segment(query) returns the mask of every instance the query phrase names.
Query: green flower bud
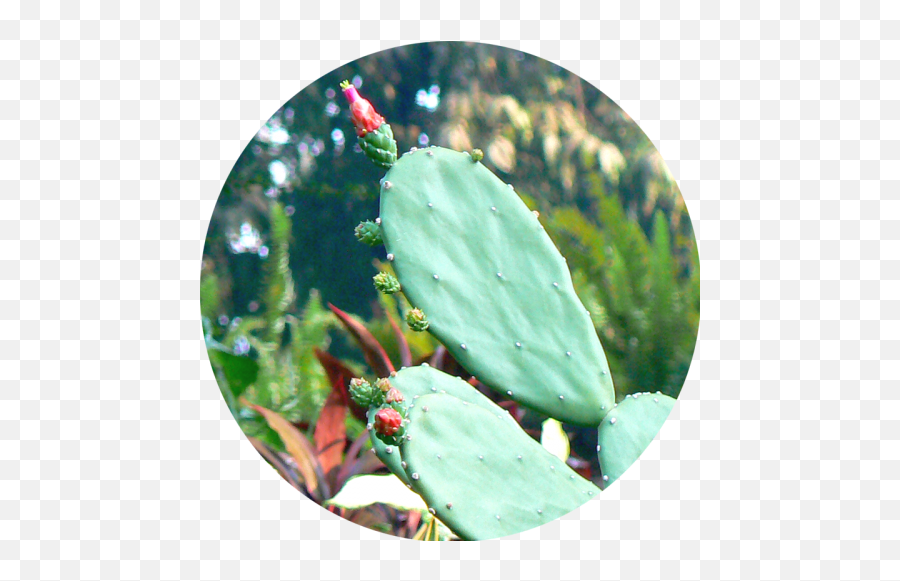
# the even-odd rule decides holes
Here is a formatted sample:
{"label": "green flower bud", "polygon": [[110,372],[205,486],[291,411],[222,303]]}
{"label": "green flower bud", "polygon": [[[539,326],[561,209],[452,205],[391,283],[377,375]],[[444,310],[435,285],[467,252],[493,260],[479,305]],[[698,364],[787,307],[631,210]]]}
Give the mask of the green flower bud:
{"label": "green flower bud", "polygon": [[429,326],[429,324],[424,313],[420,309],[414,308],[407,312],[406,321],[411,330],[417,332],[421,332],[427,330]]}
{"label": "green flower bud", "polygon": [[371,221],[361,222],[354,230],[354,234],[359,241],[373,247],[383,244],[380,225]]}
{"label": "green flower bud", "polygon": [[384,294],[393,294],[399,292],[401,288],[400,284],[396,277],[386,272],[381,272],[373,277],[374,285],[378,291]]}

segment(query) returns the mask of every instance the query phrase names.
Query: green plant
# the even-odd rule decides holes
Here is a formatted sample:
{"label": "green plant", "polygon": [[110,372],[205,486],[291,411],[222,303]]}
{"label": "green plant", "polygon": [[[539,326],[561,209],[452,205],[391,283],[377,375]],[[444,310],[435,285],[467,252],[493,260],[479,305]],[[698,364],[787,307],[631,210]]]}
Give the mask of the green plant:
{"label": "green plant", "polygon": [[594,209],[588,216],[573,207],[559,208],[550,213],[547,226],[571,260],[576,291],[589,308],[604,343],[619,400],[626,394],[657,390],[676,398],[686,377],[693,353],[699,322],[699,268],[696,244],[691,237],[679,239],[671,234],[665,214],[659,211],[654,215],[652,237],[647,236],[636,220],[627,216],[616,197],[606,194],[601,183],[595,182],[593,187]]}
{"label": "green plant", "polygon": [[[412,306],[405,317],[412,331],[429,331],[478,381],[524,405],[569,423],[598,427],[598,455],[606,481],[614,480],[651,442],[675,401],[660,394],[649,410],[630,396],[619,411],[606,360],[590,315],[578,297],[566,263],[538,220],[511,188],[478,162],[481,156],[434,147],[411,151],[395,161],[363,145],[376,130],[380,139],[391,131],[382,117],[348,84],[343,82],[363,152],[378,165],[390,169],[381,181],[380,217],[359,225],[356,237],[368,244],[382,240],[400,289]],[[435,514],[463,539],[484,539],[516,533],[552,520],[578,507],[598,490],[527,435],[510,415],[467,384],[424,366],[391,373],[376,383],[386,395],[384,400],[358,380],[357,404],[368,405],[368,427],[376,453],[395,474],[423,496]],[[650,269],[655,292],[670,301],[674,293],[668,284],[674,272],[663,222],[658,219]],[[629,251],[642,240],[626,229],[624,248]],[[612,264],[616,281],[631,274],[619,261]],[[375,280],[382,291],[386,277],[378,275]]]}

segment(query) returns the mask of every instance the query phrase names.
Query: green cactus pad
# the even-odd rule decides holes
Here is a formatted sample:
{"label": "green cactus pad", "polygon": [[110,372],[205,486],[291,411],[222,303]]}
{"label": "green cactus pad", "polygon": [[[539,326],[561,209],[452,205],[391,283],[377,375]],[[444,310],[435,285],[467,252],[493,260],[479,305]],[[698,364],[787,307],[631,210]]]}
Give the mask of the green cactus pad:
{"label": "green cactus pad", "polygon": [[516,534],[550,522],[576,509],[599,493],[599,489],[573,471],[562,461],[547,451],[520,428],[513,418],[504,412],[496,414],[447,394],[422,395],[409,410],[409,424],[400,446],[408,480],[434,511],[437,517],[464,540],[482,540]]}
{"label": "green cactus pad", "polygon": [[[399,390],[404,396],[407,403],[414,405],[418,397],[429,394],[448,394],[496,414],[507,413],[468,383],[459,378],[442,372],[425,364],[417,367],[403,368],[390,380],[391,385]],[[410,484],[401,463],[402,459],[399,449],[394,445],[387,453],[388,446],[375,436],[374,430],[369,430],[374,450],[378,458],[396,475],[407,484]],[[368,419],[370,425],[374,420],[374,410],[369,410]]]}
{"label": "green cactus pad", "polygon": [[675,403],[675,399],[658,392],[629,395],[608,413],[598,428],[598,455],[605,487],[615,481],[636,461],[654,439],[669,415]]}
{"label": "green cactus pad", "polygon": [[370,221],[366,221],[361,223],[355,228],[354,233],[357,239],[367,245],[373,247],[383,244],[383,243],[380,225],[375,222]]}
{"label": "green cactus pad", "polygon": [[364,153],[367,157],[377,165],[386,169],[390,168],[397,159],[397,146],[393,136],[392,130],[389,124],[383,123],[376,131],[368,132],[365,136],[358,138],[358,142]]}
{"label": "green cactus pad", "polygon": [[433,146],[403,155],[382,180],[380,207],[382,233],[393,267],[410,302],[428,314],[431,333],[446,346],[456,360],[489,387],[523,404],[568,423],[595,427],[614,403],[614,393],[607,362],[590,317],[575,293],[565,261],[537,219],[514,192],[481,163],[472,163],[471,155]]}

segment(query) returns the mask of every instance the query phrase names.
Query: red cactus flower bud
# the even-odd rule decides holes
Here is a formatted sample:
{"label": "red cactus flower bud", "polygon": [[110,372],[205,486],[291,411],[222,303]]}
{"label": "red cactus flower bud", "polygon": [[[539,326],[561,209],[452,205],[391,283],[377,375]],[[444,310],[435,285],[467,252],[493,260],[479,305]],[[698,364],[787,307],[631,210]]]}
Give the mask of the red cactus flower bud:
{"label": "red cactus flower bud", "polygon": [[374,428],[377,433],[387,436],[392,436],[398,431],[401,425],[402,419],[401,415],[395,410],[391,408],[385,408],[380,410],[375,414],[374,423]]}
{"label": "red cactus flower bud", "polygon": [[404,397],[402,393],[397,389],[392,387],[387,393],[385,399],[387,403],[401,402],[404,401]]}
{"label": "red cactus flower bud", "polygon": [[351,120],[356,129],[358,137],[363,137],[369,132],[376,131],[384,122],[384,118],[376,112],[374,108],[369,101],[361,97],[357,91],[356,87],[346,81],[340,84],[342,89],[350,105],[351,116]]}

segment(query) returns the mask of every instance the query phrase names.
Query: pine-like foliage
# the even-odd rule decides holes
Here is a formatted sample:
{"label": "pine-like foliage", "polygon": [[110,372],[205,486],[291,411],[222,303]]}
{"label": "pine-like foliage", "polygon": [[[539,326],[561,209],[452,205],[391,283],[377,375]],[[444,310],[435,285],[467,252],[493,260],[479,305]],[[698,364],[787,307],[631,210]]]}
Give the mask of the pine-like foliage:
{"label": "pine-like foliage", "polygon": [[598,185],[595,189],[596,215],[590,216],[570,207],[552,211],[548,226],[572,268],[576,290],[591,313],[607,355],[618,396],[641,391],[658,391],[677,398],[692,358],[699,322],[699,269],[694,236],[682,237],[689,245],[676,253],[672,243],[668,217],[658,209],[653,217],[652,236],[648,237],[635,219],[628,218],[617,197],[604,194]]}

